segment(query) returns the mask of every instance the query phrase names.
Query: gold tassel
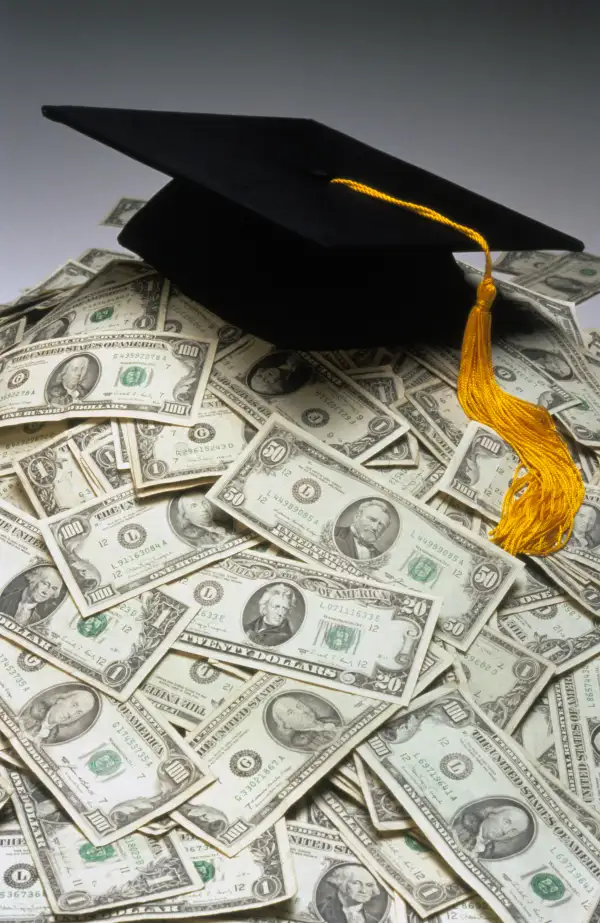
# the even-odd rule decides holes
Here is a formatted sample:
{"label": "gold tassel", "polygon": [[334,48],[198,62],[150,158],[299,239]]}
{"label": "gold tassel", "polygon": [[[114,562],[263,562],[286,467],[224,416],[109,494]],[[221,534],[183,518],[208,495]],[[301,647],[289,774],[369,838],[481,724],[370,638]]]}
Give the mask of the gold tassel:
{"label": "gold tassel", "polygon": [[500,521],[489,537],[511,554],[548,555],[564,546],[570,538],[576,514],[584,498],[586,487],[551,416],[546,409],[506,393],[495,380],[492,362],[491,329],[491,309],[496,293],[492,272],[492,260],[487,242],[477,231],[454,222],[440,213],[421,205],[400,200],[361,183],[346,178],[333,178],[330,182],[345,185],[353,190],[407,209],[459,231],[479,245],[485,253],[485,273],[477,289],[476,301],[468,317],[463,339],[458,387],[458,397],[465,414],[472,419],[493,429],[513,450],[519,461],[504,499]]}

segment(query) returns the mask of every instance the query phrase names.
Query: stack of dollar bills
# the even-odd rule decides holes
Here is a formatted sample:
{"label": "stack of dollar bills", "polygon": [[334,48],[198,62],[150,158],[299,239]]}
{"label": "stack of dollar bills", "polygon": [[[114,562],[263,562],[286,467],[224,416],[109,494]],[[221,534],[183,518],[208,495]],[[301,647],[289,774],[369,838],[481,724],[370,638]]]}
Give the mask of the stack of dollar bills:
{"label": "stack of dollar bills", "polygon": [[[132,255],[91,248],[0,310],[0,921],[274,920],[302,923],[566,923],[600,921],[600,333],[579,329],[575,305],[600,291],[600,259],[587,254],[507,253],[497,263],[499,289],[530,321],[493,345],[494,374],[508,392],[549,408],[586,482],[586,497],[567,546],[550,557],[518,560],[488,539],[517,460],[496,433],[466,418],[456,396],[460,347],[395,347],[322,353],[281,350],[223,321]],[[125,198],[103,223],[120,227],[142,202]],[[464,264],[465,275],[476,284],[478,271]]]}

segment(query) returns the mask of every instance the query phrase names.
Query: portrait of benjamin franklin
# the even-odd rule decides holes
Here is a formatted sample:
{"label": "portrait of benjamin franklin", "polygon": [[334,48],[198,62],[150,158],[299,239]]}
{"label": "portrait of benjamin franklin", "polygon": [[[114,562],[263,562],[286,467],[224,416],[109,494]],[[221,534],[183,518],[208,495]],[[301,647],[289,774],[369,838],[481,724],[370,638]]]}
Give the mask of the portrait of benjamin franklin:
{"label": "portrait of benjamin franklin", "polygon": [[303,752],[314,752],[330,745],[338,738],[343,727],[343,720],[336,708],[320,696],[307,692],[294,691],[276,695],[265,708],[264,720],[267,731],[278,742],[286,748]]}
{"label": "portrait of benjamin franklin", "polygon": [[251,642],[260,646],[273,647],[290,640],[296,633],[304,620],[305,610],[305,602],[299,590],[288,583],[275,582],[262,587],[251,596],[242,612],[242,624],[244,631]]}
{"label": "portrait of benjamin franklin", "polygon": [[334,866],[327,871],[318,882],[315,893],[316,908],[321,918],[327,923],[381,923],[385,918],[389,908],[389,897],[368,869],[360,864],[351,862]]}
{"label": "portrait of benjamin franklin", "polygon": [[279,350],[270,353],[262,358],[252,366],[246,376],[246,383],[256,394],[266,397],[274,397],[293,393],[308,383],[312,377],[312,369],[297,353],[287,350]]}
{"label": "portrait of benjamin franklin", "polygon": [[59,364],[50,376],[46,385],[45,394],[47,403],[67,407],[84,399],[88,396],[96,385],[100,377],[100,365],[97,359],[89,354],[82,354],[77,356],[70,357]]}
{"label": "portrait of benjamin franklin", "polygon": [[460,845],[477,860],[493,860],[510,858],[524,851],[532,842],[536,831],[535,820],[528,806],[508,797],[496,796],[477,800],[460,809],[453,819],[451,825],[452,834]]}
{"label": "portrait of benjamin franklin", "polygon": [[66,597],[66,587],[58,571],[54,566],[42,564],[33,566],[12,579],[0,592],[0,612],[10,617],[23,627],[36,623],[52,615]]}
{"label": "portrait of benjamin franklin", "polygon": [[26,736],[40,745],[49,746],[73,741],[87,732],[94,724],[100,715],[101,701],[97,692],[81,683],[73,682],[59,684],[38,694],[23,708],[18,718],[19,725]]}
{"label": "portrait of benjamin franklin", "polygon": [[188,490],[174,497],[170,502],[168,513],[168,520],[174,532],[185,542],[198,548],[203,548],[220,544],[227,540],[233,533],[234,527],[232,518],[208,501],[203,490]]}
{"label": "portrait of benjamin franklin", "polygon": [[345,556],[359,560],[367,560],[379,557],[385,553],[397,539],[400,528],[398,513],[388,501],[374,497],[353,502],[339,516],[334,527],[333,539],[338,551]]}

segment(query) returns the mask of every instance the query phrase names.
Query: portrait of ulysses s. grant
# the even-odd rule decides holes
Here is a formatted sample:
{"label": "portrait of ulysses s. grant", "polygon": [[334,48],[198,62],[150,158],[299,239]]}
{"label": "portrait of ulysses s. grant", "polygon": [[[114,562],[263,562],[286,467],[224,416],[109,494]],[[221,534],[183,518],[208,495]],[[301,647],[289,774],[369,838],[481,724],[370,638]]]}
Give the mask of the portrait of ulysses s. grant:
{"label": "portrait of ulysses s. grant", "polygon": [[397,511],[388,501],[375,497],[369,497],[353,502],[342,511],[334,525],[333,536],[334,545],[343,556],[358,560],[370,560],[380,557],[388,551],[397,539],[400,531],[400,523]]}

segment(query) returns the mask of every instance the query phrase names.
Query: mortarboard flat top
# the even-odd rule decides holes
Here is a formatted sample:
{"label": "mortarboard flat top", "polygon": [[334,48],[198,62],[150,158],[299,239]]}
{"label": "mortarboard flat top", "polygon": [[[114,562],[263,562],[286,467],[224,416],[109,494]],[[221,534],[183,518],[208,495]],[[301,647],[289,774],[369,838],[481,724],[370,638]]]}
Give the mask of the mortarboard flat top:
{"label": "mortarboard flat top", "polygon": [[475,243],[452,229],[328,181],[341,176],[370,185],[392,196],[424,205],[482,233],[492,250],[583,250],[582,242],[310,119],[183,113],[45,105],[42,113],[173,177],[171,181],[129,221],[118,240],[162,272],[191,297],[207,305],[225,319],[282,347],[325,348],[393,344],[428,335],[432,328],[460,330],[473,300],[473,289],[466,284],[451,253],[479,249]]}

